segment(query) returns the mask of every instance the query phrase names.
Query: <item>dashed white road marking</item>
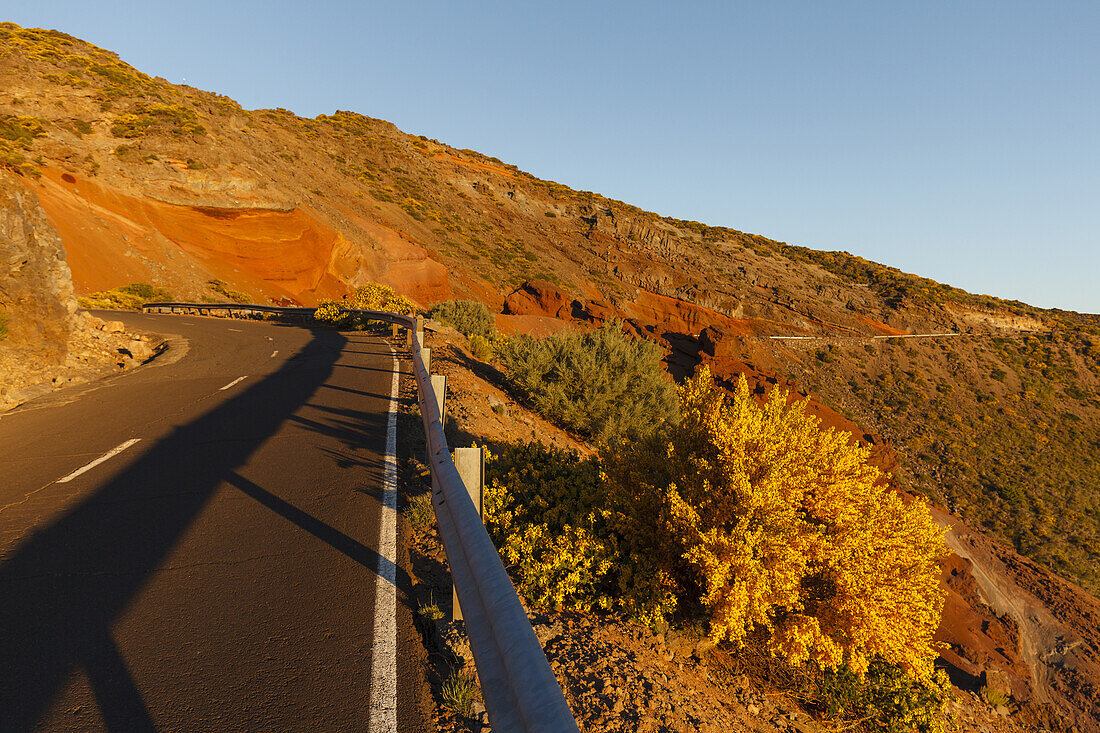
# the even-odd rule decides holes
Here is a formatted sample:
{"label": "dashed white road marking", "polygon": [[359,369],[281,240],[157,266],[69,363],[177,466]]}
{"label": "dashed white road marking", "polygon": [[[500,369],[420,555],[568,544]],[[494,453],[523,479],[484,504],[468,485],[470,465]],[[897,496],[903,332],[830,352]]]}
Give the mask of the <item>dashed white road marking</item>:
{"label": "dashed white road marking", "polygon": [[247,378],[247,376],[241,376],[228,384],[220,388],[219,391],[224,391],[234,386]]}
{"label": "dashed white road marking", "polygon": [[240,329],[230,328],[226,329],[229,331],[238,332],[242,332],[242,330]]}
{"label": "dashed white road marking", "polygon": [[372,654],[371,672],[369,733],[397,733],[396,628],[396,505],[397,483],[396,442],[396,404],[399,382],[399,364],[394,353],[384,466],[381,515],[378,550],[382,558],[376,583],[374,650]]}
{"label": "dashed white road marking", "polygon": [[279,352],[278,350],[274,350],[272,353],[270,358],[274,358]]}
{"label": "dashed white road marking", "polygon": [[66,483],[70,481],[122,452],[140,441],[140,438],[135,438],[126,441],[89,463],[58,480],[57,483]]}

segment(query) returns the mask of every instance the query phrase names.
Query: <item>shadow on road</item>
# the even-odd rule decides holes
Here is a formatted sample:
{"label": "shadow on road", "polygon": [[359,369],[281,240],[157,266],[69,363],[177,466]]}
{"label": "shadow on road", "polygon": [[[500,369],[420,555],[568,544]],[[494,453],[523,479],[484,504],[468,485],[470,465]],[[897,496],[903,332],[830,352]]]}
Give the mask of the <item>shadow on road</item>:
{"label": "shadow on road", "polygon": [[109,730],[151,730],[151,717],[111,635],[111,627],[202,510],[221,482],[226,481],[368,567],[378,568],[377,554],[237,476],[235,470],[315,393],[332,372],[346,338],[333,330],[317,330],[297,358],[186,426],[177,428],[129,467],[49,525],[29,536],[0,569],[0,730],[32,729],[76,667],[85,670]]}
{"label": "shadow on road", "polygon": [[[389,577],[396,577],[396,587],[400,593],[406,594],[411,585],[407,572],[371,548],[352,538],[238,474],[233,473],[225,480],[242,492],[304,530],[373,572],[381,579]],[[409,600],[398,598],[407,604]]]}

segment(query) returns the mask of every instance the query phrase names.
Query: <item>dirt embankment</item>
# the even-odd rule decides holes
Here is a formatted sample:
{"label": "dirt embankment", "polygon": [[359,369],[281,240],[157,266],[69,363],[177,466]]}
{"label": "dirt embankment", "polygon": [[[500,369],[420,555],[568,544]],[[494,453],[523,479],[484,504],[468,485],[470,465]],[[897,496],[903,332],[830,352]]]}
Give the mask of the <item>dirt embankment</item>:
{"label": "dirt embankment", "polygon": [[[974,628],[969,629],[977,642],[967,648],[959,644],[960,635],[942,634],[952,646],[944,655],[956,654],[955,660],[962,669],[981,662],[981,646],[990,647],[989,640],[1002,644],[992,648],[999,656],[984,668],[1004,669],[1011,683],[1013,699],[1032,704],[1038,724],[1076,726],[1083,731],[1100,731],[1100,691],[1095,682],[1100,676],[1100,601],[940,510],[934,516],[947,530],[946,537],[949,548],[964,561],[979,599],[971,599],[970,609],[982,623],[980,635]],[[945,613],[945,625],[957,620]],[[1000,638],[990,631],[1009,631]]]}

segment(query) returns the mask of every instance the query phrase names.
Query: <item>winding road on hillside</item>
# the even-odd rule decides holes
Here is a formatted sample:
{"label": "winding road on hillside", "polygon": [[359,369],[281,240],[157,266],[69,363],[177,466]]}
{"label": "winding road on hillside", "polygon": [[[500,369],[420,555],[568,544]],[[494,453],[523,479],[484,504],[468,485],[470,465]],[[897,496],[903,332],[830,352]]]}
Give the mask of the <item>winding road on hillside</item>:
{"label": "winding road on hillside", "polygon": [[399,361],[383,337],[245,321],[113,313],[132,328],[173,336],[168,353],[131,373],[55,393],[0,417],[0,730],[317,730],[420,731],[418,642],[411,615],[409,580],[394,559],[395,470],[392,414]]}

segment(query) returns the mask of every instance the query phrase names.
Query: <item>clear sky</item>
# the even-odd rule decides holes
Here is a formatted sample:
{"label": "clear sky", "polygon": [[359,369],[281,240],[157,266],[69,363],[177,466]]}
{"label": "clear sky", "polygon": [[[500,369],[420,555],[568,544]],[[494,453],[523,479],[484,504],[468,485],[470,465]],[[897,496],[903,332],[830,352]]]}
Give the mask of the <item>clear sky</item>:
{"label": "clear sky", "polygon": [[404,130],[498,157],[541,177],[607,195],[664,214],[739,229],[818,249],[843,250],[971,290],[1047,306],[1100,313],[1100,2],[750,2],[494,2],[203,0],[165,2],[3,1],[0,17],[25,25],[60,29],[116,52],[145,72],[231,96],[248,108],[285,107],[308,117],[342,108],[389,120]]}

